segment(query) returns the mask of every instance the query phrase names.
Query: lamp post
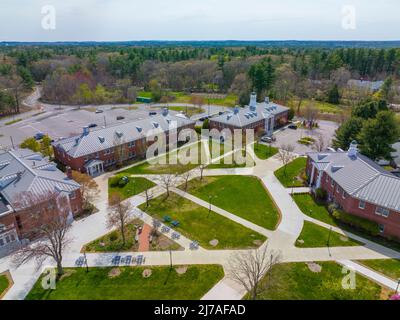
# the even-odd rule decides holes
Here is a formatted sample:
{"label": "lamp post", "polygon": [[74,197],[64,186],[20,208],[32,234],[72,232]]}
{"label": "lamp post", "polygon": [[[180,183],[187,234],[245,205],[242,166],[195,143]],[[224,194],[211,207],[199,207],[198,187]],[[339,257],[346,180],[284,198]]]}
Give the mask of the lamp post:
{"label": "lamp post", "polygon": [[209,218],[209,216],[211,212],[211,202],[212,198],[216,198],[216,196],[209,195],[208,197],[209,199],[209,210],[207,218],[208,216]]}
{"label": "lamp post", "polygon": [[172,251],[170,248],[169,252],[170,256],[170,269],[172,269],[172,264],[173,266],[172,261]]}
{"label": "lamp post", "polygon": [[400,285],[400,279],[399,277],[396,289],[395,294],[398,294]]}
{"label": "lamp post", "polygon": [[83,251],[84,259],[86,267],[86,271],[88,274],[89,270],[88,264],[87,260],[86,251]]}
{"label": "lamp post", "polygon": [[329,231],[329,234],[327,244],[328,249],[329,253],[329,256],[331,256],[330,247],[330,241],[332,230],[332,226]]}

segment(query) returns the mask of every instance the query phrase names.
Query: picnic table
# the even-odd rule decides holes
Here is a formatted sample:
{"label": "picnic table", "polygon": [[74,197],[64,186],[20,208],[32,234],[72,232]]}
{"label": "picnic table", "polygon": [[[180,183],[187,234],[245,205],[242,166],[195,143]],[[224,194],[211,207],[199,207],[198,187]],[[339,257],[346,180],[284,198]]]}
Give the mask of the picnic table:
{"label": "picnic table", "polygon": [[178,221],[172,221],[171,224],[173,227],[176,227],[180,225],[180,222]]}
{"label": "picnic table", "polygon": [[167,215],[163,217],[164,222],[171,222],[172,220],[173,219],[169,216]]}

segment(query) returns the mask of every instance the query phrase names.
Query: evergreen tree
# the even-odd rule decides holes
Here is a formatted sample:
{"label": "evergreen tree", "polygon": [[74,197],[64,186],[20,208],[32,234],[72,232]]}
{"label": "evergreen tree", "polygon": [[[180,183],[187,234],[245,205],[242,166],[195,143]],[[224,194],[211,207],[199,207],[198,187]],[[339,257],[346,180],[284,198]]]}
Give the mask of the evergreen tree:
{"label": "evergreen tree", "polygon": [[328,93],[328,102],[332,104],[339,104],[340,102],[340,95],[338,87],[338,85],[336,84],[332,86]]}

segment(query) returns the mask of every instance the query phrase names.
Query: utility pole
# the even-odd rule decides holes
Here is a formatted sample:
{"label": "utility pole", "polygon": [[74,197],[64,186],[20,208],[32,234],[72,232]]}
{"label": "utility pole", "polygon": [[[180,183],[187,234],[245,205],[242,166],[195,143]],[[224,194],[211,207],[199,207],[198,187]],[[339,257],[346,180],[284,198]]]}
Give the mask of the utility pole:
{"label": "utility pole", "polygon": [[106,118],[105,114],[103,117],[104,119],[104,126],[107,127]]}

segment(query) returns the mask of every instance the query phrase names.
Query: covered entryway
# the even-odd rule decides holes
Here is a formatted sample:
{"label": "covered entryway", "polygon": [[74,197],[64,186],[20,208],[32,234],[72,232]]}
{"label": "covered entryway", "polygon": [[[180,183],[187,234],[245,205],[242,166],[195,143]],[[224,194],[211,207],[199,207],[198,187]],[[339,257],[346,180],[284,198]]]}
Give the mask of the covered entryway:
{"label": "covered entryway", "polygon": [[85,165],[86,173],[93,177],[100,175],[103,173],[104,173],[104,162],[100,160],[91,160]]}

